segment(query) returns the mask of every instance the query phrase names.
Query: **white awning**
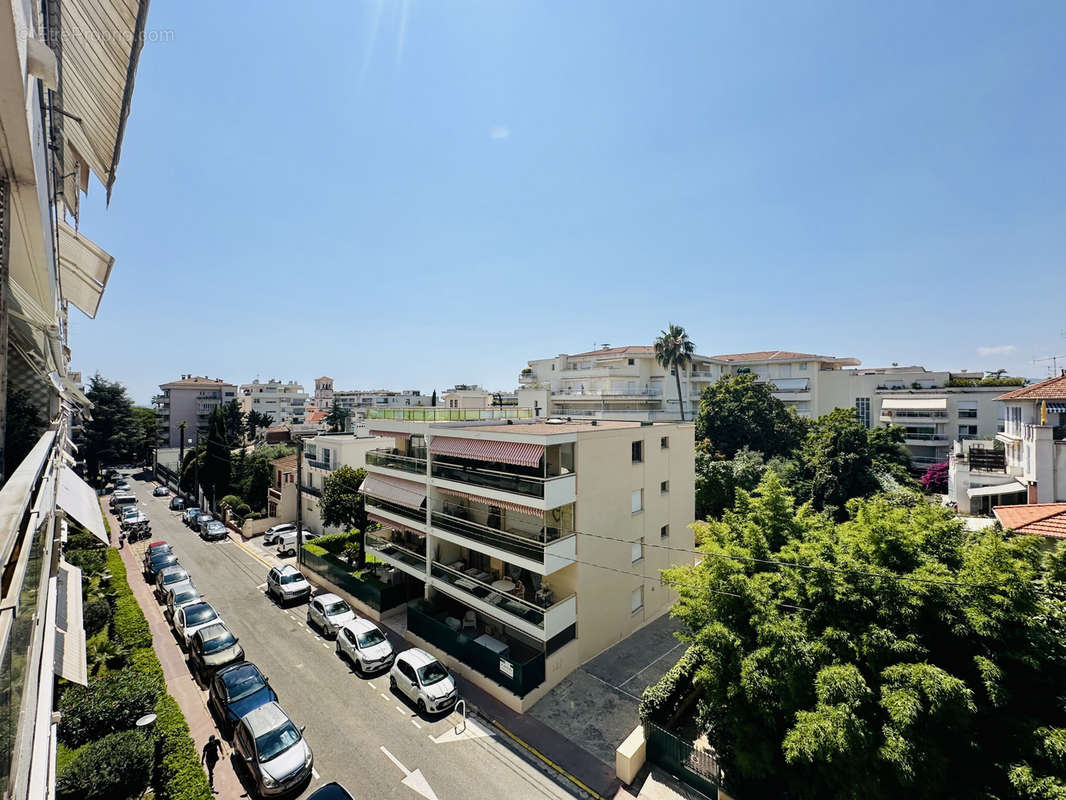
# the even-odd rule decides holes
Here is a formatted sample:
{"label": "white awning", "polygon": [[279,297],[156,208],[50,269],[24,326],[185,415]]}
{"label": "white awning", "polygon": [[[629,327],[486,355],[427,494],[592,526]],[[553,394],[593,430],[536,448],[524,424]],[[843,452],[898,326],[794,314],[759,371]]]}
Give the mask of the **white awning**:
{"label": "white awning", "polygon": [[87,685],[86,640],[83,624],[82,587],[82,574],[80,569],[61,559],[57,575],[56,594],[56,647],[54,657],[54,672],[59,676],[82,685]]}
{"label": "white awning", "polygon": [[61,219],[59,225],[59,253],[62,293],[65,299],[91,318],[95,318],[114,263],[114,258],[91,240],[81,234]]}
{"label": "white awning", "polygon": [[919,398],[889,397],[882,400],[882,409],[895,410],[946,410],[947,406],[947,398],[929,398],[923,397]]}
{"label": "white awning", "polygon": [[106,545],[110,544],[104,525],[101,507],[93,489],[68,467],[64,467],[59,482],[57,497],[57,504]]}
{"label": "white awning", "polygon": [[993,496],[1007,494],[1012,494],[1026,491],[1026,487],[1016,480],[1008,483],[991,486],[974,487],[967,490],[967,495],[969,498],[986,496]]}
{"label": "white awning", "polygon": [[69,376],[62,376],[60,380],[63,384],[65,388],[63,393],[64,397],[80,405],[84,409],[91,409],[94,405]]}

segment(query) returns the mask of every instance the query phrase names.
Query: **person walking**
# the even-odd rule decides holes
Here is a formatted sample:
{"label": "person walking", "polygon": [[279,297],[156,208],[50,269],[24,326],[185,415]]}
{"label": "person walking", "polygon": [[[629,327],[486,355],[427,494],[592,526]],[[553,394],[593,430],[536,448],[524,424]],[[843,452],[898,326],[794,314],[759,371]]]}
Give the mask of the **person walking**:
{"label": "person walking", "polygon": [[213,774],[214,768],[219,760],[223,746],[221,741],[212,734],[203,748],[201,762],[206,765],[209,779],[209,783],[213,793],[217,793],[213,784]]}

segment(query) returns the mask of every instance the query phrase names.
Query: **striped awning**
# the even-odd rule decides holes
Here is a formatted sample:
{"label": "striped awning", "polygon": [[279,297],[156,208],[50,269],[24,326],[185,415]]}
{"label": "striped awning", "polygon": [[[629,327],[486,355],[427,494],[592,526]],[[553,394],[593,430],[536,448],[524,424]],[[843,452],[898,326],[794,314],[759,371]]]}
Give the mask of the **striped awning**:
{"label": "striped awning", "polygon": [[544,445],[531,443],[496,441],[481,439],[470,439],[442,436],[434,436],[430,444],[430,452],[435,455],[441,455],[485,461],[532,467],[537,467],[544,452]]}
{"label": "striped awning", "polygon": [[417,534],[422,538],[425,534],[410,527],[401,525],[394,520],[372,513],[368,513],[367,518],[376,522],[388,528],[395,530],[402,530]]}
{"label": "striped awning", "polygon": [[371,429],[368,433],[372,436],[399,439],[411,439],[411,433],[407,432],[384,431],[382,430]]}
{"label": "striped awning", "polygon": [[1048,402],[1046,405],[1048,412],[1061,414],[1066,413],[1066,402]]}
{"label": "striped awning", "polygon": [[541,520],[544,511],[536,508],[521,505],[516,503],[487,498],[463,492],[437,487],[437,490],[441,493],[479,503],[488,506],[493,506],[520,513],[532,515]]}
{"label": "striped awning", "polygon": [[389,476],[370,474],[364,480],[360,488],[361,493],[416,509],[422,507],[426,500],[426,490],[424,485],[418,483]]}

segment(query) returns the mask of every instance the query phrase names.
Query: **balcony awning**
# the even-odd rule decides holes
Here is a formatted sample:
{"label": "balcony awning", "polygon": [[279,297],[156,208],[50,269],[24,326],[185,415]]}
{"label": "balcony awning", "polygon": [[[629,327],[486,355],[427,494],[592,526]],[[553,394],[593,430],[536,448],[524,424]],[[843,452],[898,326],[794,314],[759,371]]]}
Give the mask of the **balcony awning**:
{"label": "balcony awning", "polygon": [[367,513],[367,518],[393,530],[400,530],[409,531],[416,534],[420,537],[424,537],[425,533],[400,524],[395,521],[373,513]]}
{"label": "balcony awning", "polygon": [[437,487],[439,492],[489,506],[493,506],[520,513],[532,515],[539,519],[543,519],[543,511],[536,508],[521,505],[516,503],[487,498],[463,492]]}
{"label": "balcony awning", "polygon": [[915,398],[889,397],[882,400],[882,409],[893,410],[893,409],[906,410],[946,410],[947,406],[947,398]]}
{"label": "balcony awning", "polygon": [[59,225],[59,256],[63,297],[91,318],[95,318],[114,263],[114,258],[91,240],[81,234],[61,219]]}
{"label": "balcony awning", "polygon": [[372,429],[368,431],[371,436],[399,439],[410,439],[412,434],[408,432],[397,432]]}
{"label": "balcony awning", "polygon": [[1026,491],[1026,487],[1018,481],[1012,481],[1012,482],[990,486],[974,487],[966,490],[968,498],[987,496],[993,496],[1007,494],[1012,494]]}
{"label": "balcony awning", "polygon": [[56,613],[56,646],[53,665],[55,674],[66,679],[87,686],[86,644],[83,621],[81,569],[61,560],[57,574]]}
{"label": "balcony awning", "polygon": [[63,392],[63,396],[80,405],[83,409],[91,409],[94,405],[69,376],[62,376],[61,381],[65,388]]}
{"label": "balcony awning", "polygon": [[426,489],[424,485],[412,481],[408,481],[393,477],[374,474],[369,474],[364,480],[360,488],[362,493],[385,500],[416,509],[423,507],[426,501]]}
{"label": "balcony awning", "polygon": [[1066,403],[1056,402],[1050,402],[1046,404],[1048,412],[1061,414],[1066,413]]}
{"label": "balcony awning", "polygon": [[60,477],[56,500],[58,505],[106,545],[110,544],[105,528],[100,504],[93,489],[68,467],[64,467]]}
{"label": "balcony awning", "polygon": [[430,452],[435,455],[444,455],[454,457],[532,467],[537,467],[544,452],[544,445],[529,443],[496,441],[481,439],[470,439],[442,436],[436,436],[431,439]]}

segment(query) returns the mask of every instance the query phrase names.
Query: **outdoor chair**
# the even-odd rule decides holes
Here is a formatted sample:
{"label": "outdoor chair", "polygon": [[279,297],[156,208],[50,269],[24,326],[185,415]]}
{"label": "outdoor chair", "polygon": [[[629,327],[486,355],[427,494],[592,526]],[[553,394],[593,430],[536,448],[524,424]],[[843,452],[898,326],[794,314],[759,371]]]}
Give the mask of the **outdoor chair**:
{"label": "outdoor chair", "polygon": [[462,623],[462,633],[469,629],[470,630],[476,632],[477,628],[476,623],[476,613],[472,610],[468,610],[464,615]]}

